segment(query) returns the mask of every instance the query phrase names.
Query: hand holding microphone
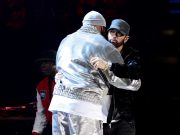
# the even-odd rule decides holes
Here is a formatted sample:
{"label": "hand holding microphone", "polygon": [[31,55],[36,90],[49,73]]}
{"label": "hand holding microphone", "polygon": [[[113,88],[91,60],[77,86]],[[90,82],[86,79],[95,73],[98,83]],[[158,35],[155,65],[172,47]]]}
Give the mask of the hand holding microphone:
{"label": "hand holding microphone", "polygon": [[98,57],[92,57],[90,60],[90,64],[93,65],[94,68],[96,69],[100,69],[104,71],[108,70],[109,68],[108,62],[107,62],[102,59]]}
{"label": "hand holding microphone", "polygon": [[97,70],[100,76],[108,88],[110,88],[110,85],[105,75],[102,71],[106,71],[110,69],[109,68],[108,62],[107,62],[102,59],[98,57],[92,57],[90,60],[90,64]]}

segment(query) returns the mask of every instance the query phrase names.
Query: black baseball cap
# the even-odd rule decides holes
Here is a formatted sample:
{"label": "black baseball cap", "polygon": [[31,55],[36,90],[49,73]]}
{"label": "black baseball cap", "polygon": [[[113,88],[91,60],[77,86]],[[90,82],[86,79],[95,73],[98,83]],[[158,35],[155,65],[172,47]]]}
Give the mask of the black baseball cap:
{"label": "black baseball cap", "polygon": [[111,29],[116,29],[117,30],[124,35],[129,35],[130,29],[130,25],[125,21],[121,19],[114,19],[111,23],[110,27],[109,27],[108,31]]}

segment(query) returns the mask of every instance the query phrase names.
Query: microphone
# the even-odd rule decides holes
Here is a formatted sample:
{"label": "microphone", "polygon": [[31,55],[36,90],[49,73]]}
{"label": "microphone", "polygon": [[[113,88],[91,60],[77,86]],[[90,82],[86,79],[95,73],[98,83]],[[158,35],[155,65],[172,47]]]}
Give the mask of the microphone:
{"label": "microphone", "polygon": [[110,88],[110,84],[107,78],[104,73],[103,73],[101,69],[98,68],[97,70],[101,78],[104,82],[108,88]]}

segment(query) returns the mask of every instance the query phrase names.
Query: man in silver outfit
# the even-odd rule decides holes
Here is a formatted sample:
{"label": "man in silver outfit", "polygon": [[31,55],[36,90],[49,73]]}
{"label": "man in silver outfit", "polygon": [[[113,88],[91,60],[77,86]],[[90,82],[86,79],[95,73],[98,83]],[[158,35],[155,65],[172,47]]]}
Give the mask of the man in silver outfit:
{"label": "man in silver outfit", "polygon": [[103,59],[112,63],[116,63],[123,64],[123,60],[120,54],[114,46],[105,39],[102,35],[106,26],[106,22],[103,16],[99,13],[95,11],[91,11],[85,15],[83,19],[81,28],[75,32],[65,37],[61,42],[58,49],[56,57],[56,68],[58,72],[62,75],[60,80],[56,78],[56,82],[53,95],[49,109],[53,113],[52,120],[52,134],[55,135],[103,135],[103,130],[102,123],[107,121],[108,108],[104,101],[105,95],[107,94],[108,88],[103,81],[98,72],[93,72],[95,69],[91,66],[89,62],[92,57],[98,57]]}

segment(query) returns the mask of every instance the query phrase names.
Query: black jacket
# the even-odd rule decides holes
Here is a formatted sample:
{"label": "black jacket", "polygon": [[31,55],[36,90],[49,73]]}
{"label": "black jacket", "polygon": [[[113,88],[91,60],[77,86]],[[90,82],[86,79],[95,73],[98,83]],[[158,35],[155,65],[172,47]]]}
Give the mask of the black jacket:
{"label": "black jacket", "polygon": [[[130,121],[134,118],[133,113],[133,105],[134,93],[133,91],[125,90],[120,89],[113,86],[111,86],[110,89],[110,94],[112,94],[112,99],[109,111],[108,120],[109,123],[113,118],[113,120],[117,120],[124,119]],[[122,56],[124,60],[125,64],[123,67],[122,65],[115,63],[113,63],[111,69],[115,75],[121,78],[139,79],[141,75],[141,66],[140,57],[138,51],[130,47],[124,47],[122,52]]]}

